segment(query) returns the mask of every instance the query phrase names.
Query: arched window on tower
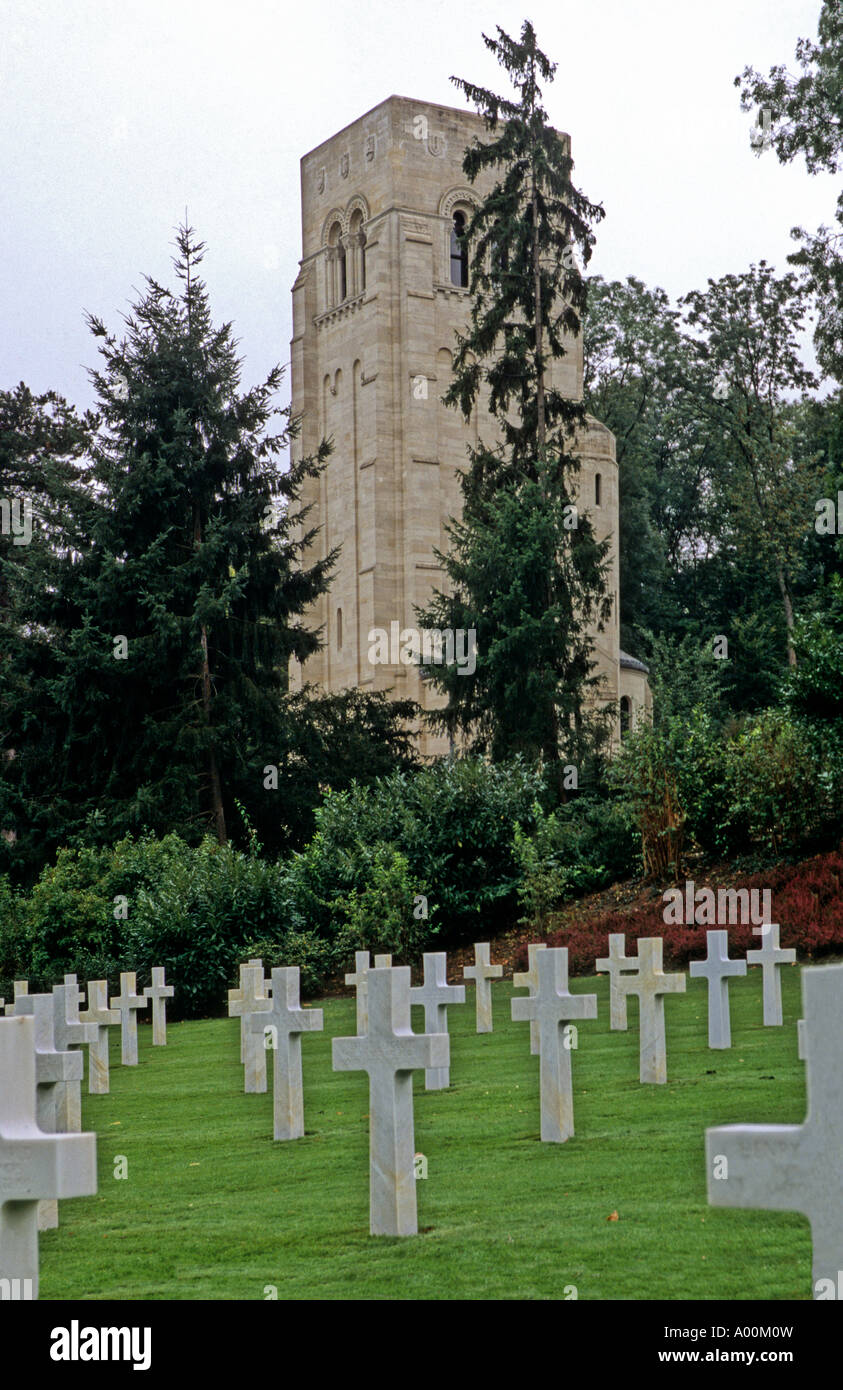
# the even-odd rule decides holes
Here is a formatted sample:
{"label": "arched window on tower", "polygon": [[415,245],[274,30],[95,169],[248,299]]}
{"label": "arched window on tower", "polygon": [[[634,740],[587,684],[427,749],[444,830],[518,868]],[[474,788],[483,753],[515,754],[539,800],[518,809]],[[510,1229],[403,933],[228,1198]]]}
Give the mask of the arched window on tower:
{"label": "arched window on tower", "polygon": [[464,288],[468,286],[468,248],[465,240],[466,222],[465,212],[458,210],[453,214],[450,244],[450,268],[452,284]]}
{"label": "arched window on tower", "polygon": [[350,259],[349,292],[353,298],[362,293],[366,287],[366,237],[363,228],[363,212],[356,208],[351,218],[349,239]]}
{"label": "arched window on tower", "polygon": [[346,253],[342,241],[342,228],[338,221],[332,224],[328,236],[327,263],[327,285],[328,307],[332,308],[342,303],[346,297],[347,290],[346,275]]}
{"label": "arched window on tower", "polygon": [[347,297],[347,272],[346,249],[340,239],[338,250],[338,303],[344,302]]}
{"label": "arched window on tower", "polygon": [[336,646],[338,651],[342,649],[343,643],[343,617],[342,608],[338,607],[336,613]]}
{"label": "arched window on tower", "polygon": [[600,473],[595,473],[595,504],[597,507],[601,506],[601,489],[602,479]]}
{"label": "arched window on tower", "polygon": [[631,701],[629,696],[622,696],[620,700],[620,726],[621,738],[624,738],[630,731],[632,724],[632,718]]}

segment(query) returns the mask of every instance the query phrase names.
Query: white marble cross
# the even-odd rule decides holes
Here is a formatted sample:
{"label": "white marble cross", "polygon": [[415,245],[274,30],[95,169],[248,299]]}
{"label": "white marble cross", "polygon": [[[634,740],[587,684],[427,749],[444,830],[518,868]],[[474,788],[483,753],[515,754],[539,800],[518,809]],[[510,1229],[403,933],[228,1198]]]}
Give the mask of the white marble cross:
{"label": "white marble cross", "polygon": [[[34,1017],[34,1027],[36,1059],[36,1118],[39,1129],[47,1133],[78,1133],[81,1129],[81,1115],[77,1124],[69,1122],[75,1117],[69,1114],[65,1099],[66,1089],[71,1086],[80,1087],[84,1069],[83,1057],[80,1052],[60,1049],[56,1041],[56,1012],[54,994],[20,995],[17,1006],[20,1016]],[[59,1223],[57,1200],[43,1200],[38,1205],[38,1230],[44,1230],[57,1228]]]}
{"label": "white marble cross", "polygon": [[356,987],[356,1017],[357,1035],[362,1036],[368,1031],[368,1014],[366,980],[370,966],[370,951],[355,951],[355,971],[346,973],[344,979],[346,985]]}
{"label": "white marble cross", "polygon": [[809,1219],[813,1242],[813,1293],[815,1298],[835,1297],[839,1274],[843,1269],[843,1068],[843,965],[806,968],[802,973],[805,1025],[807,1112],[803,1125],[740,1125],[709,1129],[706,1133],[708,1203],[719,1206],[800,1212]]}
{"label": "white marble cross", "polygon": [[166,1000],[174,997],[174,990],[173,986],[165,984],[165,967],[152,967],[151,974],[152,984],[144,988],[143,994],[146,999],[151,1000],[152,1008],[152,1046],[166,1046]]}
{"label": "white marble cross", "polygon": [[301,1035],[305,1032],[324,1030],[323,1011],[319,1009],[302,1009],[300,1002],[300,967],[274,968],[271,973],[272,991],[272,1008],[250,1016],[251,1033],[260,1034],[263,1050],[273,1049],[273,1090],[274,1140],[294,1140],[304,1135]]}
{"label": "white marble cross", "polygon": [[18,1016],[0,1019],[0,1279],[16,1280],[31,1290],[33,1299],[38,1297],[38,1201],[93,1195],[97,1190],[95,1134],[43,1134],[36,1122],[36,1062],[34,1018]]}
{"label": "white marble cross", "polygon": [[244,1090],[246,1094],[264,1093],[267,1089],[266,1053],[260,1036],[251,1030],[251,1015],[266,1012],[271,1006],[271,985],[265,981],[262,961],[253,959],[246,965],[240,965],[240,985],[238,989],[229,991],[228,1017],[241,1017],[241,1060],[245,1067]]}
{"label": "white marble cross", "polygon": [[779,924],[765,923],[762,929],[762,945],[758,950],[748,950],[746,959],[749,964],[758,964],[762,965],[763,989],[763,1022],[765,1026],[777,1026],[783,1023],[780,974],[779,967],[784,964],[795,963],[796,953],[793,948],[783,949],[779,943],[780,929]]}
{"label": "white marble cross", "polygon": [[79,1010],[85,1006],[85,997],[84,992],[79,989],[77,976],[75,973],[64,974],[64,985],[72,991],[71,1000],[75,993],[75,1007],[77,1015]]}
{"label": "white marble cross", "polygon": [[513,1021],[534,1021],[538,1023],[540,1042],[540,1097],[541,1139],[545,1142],[564,1142],[574,1134],[573,1098],[570,1037],[563,1036],[563,1024],[574,1019],[597,1018],[597,996],[593,994],[571,995],[568,988],[568,949],[554,948],[541,953],[537,957],[537,992],[528,998],[516,997],[511,1002]]}
{"label": "white marble cross", "polygon": [[136,972],[120,973],[121,994],[110,999],[111,1008],[119,1011],[121,1016],[121,1060],[123,1065],[138,1065],[137,1011],[148,1007],[148,1000],[137,994],[136,979]]}
{"label": "white marble cross", "polygon": [[121,1023],[120,1011],[108,1008],[108,986],[106,980],[87,982],[88,1008],[80,1014],[80,1021],[96,1027],[96,1037],[89,1045],[89,1094],[108,1094],[110,1089],[109,1046],[109,1027]]}
{"label": "white marble cross", "polygon": [[15,1016],[17,1011],[16,1007],[19,1000],[28,994],[28,981],[14,981],[14,999],[12,1003],[5,1004],[4,1008],[6,1016]]}
{"label": "white marble cross", "polygon": [[[95,1025],[80,1022],[79,1005],[80,992],[75,983],[53,987],[54,1025],[55,1046],[60,1053],[74,1047],[88,1046],[97,1041],[97,1031]],[[81,1079],[62,1084],[58,1089],[56,1099],[58,1114],[58,1131],[72,1133],[81,1131]]]}
{"label": "white marble cross", "polygon": [[[528,971],[513,974],[513,985],[517,988],[528,988],[531,997],[535,995],[537,989],[538,979],[536,959],[538,953],[547,949],[546,943],[530,943],[528,947]],[[532,1055],[538,1055],[540,1050],[539,1033],[539,1025],[537,1020],[532,1020],[530,1026],[530,1050]]]}
{"label": "white marble cross", "polygon": [[449,1039],[447,1035],[414,1035],[411,1028],[409,967],[372,969],[368,976],[369,1015],[367,1035],[333,1039],[333,1069],[346,1071],[363,1070],[369,1074],[370,1160],[370,1233],[374,1235],[409,1235],[417,1233],[417,1216],[412,1071],[449,1065]]}
{"label": "white marble cross", "polygon": [[636,970],[638,963],[636,957],[627,957],[625,953],[625,933],[613,933],[608,936],[609,956],[596,959],[595,966],[598,973],[608,973],[610,977],[610,1031],[626,1031],[628,1027],[627,1012],[627,997],[618,987],[618,981],[623,971]]}
{"label": "white marble cross", "polygon": [[247,1040],[251,1038],[251,1031],[249,1021],[249,1010],[236,1007],[244,1002],[244,989],[249,992],[251,987],[246,984],[246,971],[259,969],[261,985],[258,991],[258,998],[271,998],[271,984],[263,978],[263,961],[259,958],[251,958],[247,963],[239,965],[239,984],[237,988],[228,991],[229,1017],[241,1017],[241,1037],[240,1060],[243,1065],[247,1060]]}
{"label": "white marble cross", "polygon": [[[356,987],[356,1019],[358,1036],[365,1034],[368,1026],[368,1007],[367,978],[370,967],[370,951],[355,951],[355,971],[346,973],[344,979],[346,985]],[[392,968],[392,954],[375,955],[374,968]]]}
{"label": "white marble cross", "polygon": [[471,979],[475,981],[476,1009],[476,1033],[481,1034],[493,1032],[491,980],[502,978],[503,965],[490,963],[490,943],[475,943],[475,964],[463,968],[464,979]]}
{"label": "white marble cross", "polygon": [[[425,1021],[424,1034],[448,1034],[447,1013],[448,1004],[465,1004],[465,985],[449,986],[447,982],[447,958],[445,952],[423,954],[423,984],[410,989],[411,1006],[420,1006],[424,1008]],[[428,1068],[425,1073],[425,1090],[447,1089],[449,1085],[449,1066]]]}
{"label": "white marble cross", "polygon": [[664,1007],[664,994],[686,992],[686,978],[684,974],[664,974],[663,969],[663,938],[639,938],[636,974],[619,976],[618,985],[625,995],[634,994],[639,997],[640,1083],[665,1084],[667,1079]]}
{"label": "white marble cross", "polygon": [[731,1047],[730,1012],[728,984],[729,977],[739,977],[747,975],[747,964],[745,960],[730,960],[728,954],[728,930],[708,930],[707,935],[707,956],[705,960],[691,962],[689,972],[692,978],[706,978],[708,982],[708,1046],[712,1049],[725,1049]]}

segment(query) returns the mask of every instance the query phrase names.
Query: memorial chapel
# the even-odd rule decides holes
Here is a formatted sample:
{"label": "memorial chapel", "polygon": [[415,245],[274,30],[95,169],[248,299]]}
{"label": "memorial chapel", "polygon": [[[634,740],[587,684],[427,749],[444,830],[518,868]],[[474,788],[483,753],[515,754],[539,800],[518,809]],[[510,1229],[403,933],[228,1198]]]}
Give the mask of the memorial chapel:
{"label": "memorial chapel", "polygon": [[[436,708],[444,699],[422,676],[419,665],[402,663],[394,636],[384,659],[371,634],[395,634],[419,626],[415,612],[446,579],[433,550],[448,551],[447,521],[462,508],[457,470],[466,466],[466,445],[495,436],[494,422],[480,404],[470,422],[440,401],[450,382],[456,333],[468,325],[468,264],[459,233],[495,179],[489,172],[469,186],[462,171],[463,151],[487,127],[473,112],[392,96],[304,156],[301,162],[302,258],[293,290],[292,413],[303,422],[296,453],[313,454],[323,437],[333,439],[334,450],[320,478],[306,481],[301,500],[311,508],[306,525],[320,528],[314,543],[321,555],[341,546],[330,587],[307,615],[308,626],[322,629],[323,647],[303,665],[291,662],[290,688],[310,682],[332,693],[352,686],[416,700],[423,709]],[[615,739],[651,706],[646,666],[619,651],[617,543],[613,544],[608,584],[614,610],[603,631],[593,633],[594,657],[603,680],[600,699],[617,710]],[[590,514],[598,538],[618,536],[618,481],[614,435],[590,416],[578,441],[577,506]],[[583,345],[577,337],[565,358],[553,363],[553,384],[573,398],[582,397]],[[428,757],[448,753],[448,738],[421,730],[418,748]]]}

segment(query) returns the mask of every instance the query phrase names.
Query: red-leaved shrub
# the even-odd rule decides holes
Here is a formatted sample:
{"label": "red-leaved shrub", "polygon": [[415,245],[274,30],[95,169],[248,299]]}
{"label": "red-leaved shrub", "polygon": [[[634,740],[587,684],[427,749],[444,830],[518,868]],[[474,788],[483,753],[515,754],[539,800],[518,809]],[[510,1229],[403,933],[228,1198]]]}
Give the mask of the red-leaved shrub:
{"label": "red-leaved shrub", "polygon": [[[801,958],[811,959],[830,953],[843,952],[843,855],[835,852],[821,855],[797,865],[783,865],[764,873],[735,880],[729,887],[771,891],[772,921],[779,924],[781,945],[796,948]],[[731,956],[740,956],[760,945],[760,934],[749,924],[676,925],[663,922],[664,903],[656,902],[645,908],[597,913],[552,932],[544,938],[548,947],[566,947],[569,952],[569,976],[594,974],[594,960],[608,954],[608,936],[613,933],[625,933],[627,952],[640,937],[662,936],[665,967],[686,969],[690,959],[706,957],[706,931],[717,925],[728,928]],[[514,959],[514,970],[526,970],[528,961],[526,942],[517,948]],[[698,891],[706,884],[694,883]]]}

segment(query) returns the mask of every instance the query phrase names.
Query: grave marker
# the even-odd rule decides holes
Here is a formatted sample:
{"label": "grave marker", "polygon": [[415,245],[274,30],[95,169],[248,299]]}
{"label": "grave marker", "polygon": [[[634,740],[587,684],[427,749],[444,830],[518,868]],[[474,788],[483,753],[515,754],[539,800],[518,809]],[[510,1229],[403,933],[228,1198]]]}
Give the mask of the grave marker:
{"label": "grave marker", "polygon": [[502,978],[503,965],[490,963],[490,943],[474,943],[475,959],[474,964],[463,968],[464,979],[475,980],[476,1019],[476,1033],[481,1034],[493,1032],[491,980]]}
{"label": "grave marker", "polygon": [[553,948],[539,954],[537,958],[537,992],[528,998],[512,998],[512,1021],[536,1021],[539,1029],[540,1059],[540,1095],[541,1139],[545,1142],[564,1142],[574,1135],[574,1125],[571,1050],[563,1035],[563,1023],[573,1019],[597,1018],[597,996],[593,994],[571,995],[568,988],[568,952],[566,948]]}
{"label": "grave marker", "polygon": [[241,1020],[241,1051],[240,1060],[242,1065],[246,1062],[247,1041],[251,1036],[248,1011],[239,1010],[235,1011],[231,1008],[232,1003],[240,1005],[243,1001],[243,995],[245,976],[245,972],[249,969],[253,970],[260,969],[260,978],[263,983],[260,992],[261,997],[268,998],[271,994],[271,985],[264,980],[262,959],[252,958],[246,963],[239,966],[239,987],[228,991],[229,1011],[229,1017],[239,1016]]}
{"label": "grave marker", "polygon": [[595,966],[597,972],[607,972],[610,977],[610,1031],[626,1031],[628,1027],[627,1012],[627,996],[619,989],[618,984],[622,972],[638,969],[636,957],[627,957],[625,953],[625,933],[613,933],[608,936],[609,956],[596,959]]}
{"label": "grave marker", "polygon": [[152,982],[150,986],[145,987],[143,992],[144,998],[151,1000],[152,1008],[152,1046],[166,1046],[166,1000],[174,997],[174,988],[165,984],[165,969],[161,967],[152,967],[151,974]]}
{"label": "grave marker", "polygon": [[639,938],[638,944],[637,971],[634,975],[619,976],[619,987],[625,995],[636,994],[639,1000],[640,1063],[639,1079],[642,1084],[665,1084],[667,1079],[664,1007],[664,994],[686,992],[686,978],[684,974],[665,974],[662,967],[663,938]]}
{"label": "grave marker", "polygon": [[251,1015],[265,1013],[270,1008],[271,985],[265,983],[262,961],[254,960],[247,965],[240,965],[240,988],[229,992],[229,1016],[241,1018],[241,1059],[245,1066],[244,1090],[246,1094],[264,1093],[267,1089],[266,1053],[260,1036],[251,1030]]}
{"label": "grave marker", "polygon": [[[370,968],[370,951],[355,951],[355,971],[346,973],[344,977],[345,984],[356,988],[356,1011],[357,1033],[360,1037],[366,1033],[368,1024],[368,1005],[367,978]],[[375,956],[374,968],[392,968],[392,954],[381,954]]]}
{"label": "grave marker", "polygon": [[368,972],[370,967],[370,951],[355,951],[355,971],[344,974],[345,985],[356,987],[356,1023],[358,1036],[364,1035],[368,1029],[367,989],[366,985]]}
{"label": "grave marker", "polygon": [[[547,949],[546,943],[530,943],[528,947],[528,971],[513,974],[513,983],[516,988],[527,988],[531,997],[535,995],[538,984],[538,977],[536,959],[538,953]],[[532,1020],[530,1026],[530,1050],[532,1055],[538,1055],[540,1046],[539,1037],[539,1025],[537,1020]]]}
{"label": "grave marker", "polygon": [[[465,1004],[465,986],[451,986],[447,985],[447,958],[445,952],[423,954],[423,985],[410,988],[410,1005],[424,1007],[425,1021],[424,1034],[448,1034],[447,1011],[448,1004]],[[425,1074],[425,1090],[447,1089],[449,1085],[449,1066],[437,1068],[427,1068]]]}
{"label": "grave marker", "polygon": [[413,1070],[446,1067],[449,1061],[449,1039],[447,1035],[414,1035],[411,1028],[409,967],[373,969],[368,975],[369,1016],[367,1034],[361,1037],[333,1039],[333,1070],[365,1070],[369,1077],[370,1150],[370,1233],[374,1235],[409,1235],[417,1233],[417,1216],[412,1076]]}
{"label": "grave marker", "polygon": [[74,973],[64,974],[64,984],[75,996],[75,1006],[77,1018],[80,1009],[84,1008],[85,1002],[85,996],[78,985],[77,975]]}
{"label": "grave marker", "polygon": [[801,1212],[810,1222],[813,1244],[813,1297],[829,1298],[829,1289],[837,1289],[838,1274],[843,1268],[843,1073],[839,1064],[843,1053],[843,965],[806,968],[802,973],[807,1101],[806,1119],[802,1125],[734,1125],[706,1130],[708,1201],[715,1206]]}
{"label": "grave marker", "polygon": [[[23,996],[17,1001],[21,1016],[33,1016],[36,1059],[36,1121],[39,1128],[45,1133],[76,1132],[81,1131],[81,1123],[68,1130],[68,1112],[61,1093],[70,1085],[81,1086],[84,1064],[81,1052],[58,1049],[55,1035],[56,1015],[54,996],[47,993]],[[56,1200],[43,1200],[38,1206],[38,1230],[55,1229],[59,1225],[58,1204]]]}
{"label": "grave marker", "polygon": [[36,1062],[34,1017],[17,1016],[0,1019],[0,1279],[31,1281],[31,1296],[38,1297],[38,1202],[96,1194],[96,1136],[92,1134],[44,1134],[36,1123]]}
{"label": "grave marker", "polygon": [[271,1033],[273,1060],[273,1090],[274,1140],[294,1140],[304,1135],[301,1035],[305,1032],[324,1029],[323,1011],[319,1009],[302,1009],[300,1002],[300,967],[272,969],[272,1003],[270,1009],[250,1016],[251,1032],[260,1034],[265,1052],[267,1032]]}
{"label": "grave marker", "polygon": [[780,929],[779,924],[765,923],[762,930],[762,944],[759,949],[747,951],[746,959],[749,964],[758,964],[762,966],[763,988],[763,1022],[765,1026],[780,1026],[783,1021],[779,967],[783,964],[796,962],[796,951],[791,948],[781,948],[779,943]]}
{"label": "grave marker", "polygon": [[136,972],[125,972],[120,975],[121,994],[110,999],[111,1008],[119,1011],[121,1016],[121,1064],[136,1066],[138,1062],[137,1033],[137,1011],[148,1006],[148,1000],[137,994]]}
{"label": "grave marker", "polygon": [[14,999],[12,1003],[5,1004],[5,1016],[16,1016],[16,1008],[18,1001],[28,995],[28,981],[15,981],[13,986],[14,990]]}
{"label": "grave marker", "polygon": [[747,962],[743,960],[730,960],[728,956],[728,930],[708,930],[707,934],[707,955],[705,960],[691,962],[689,969],[691,977],[708,979],[708,1046],[712,1049],[725,1049],[731,1047],[730,1012],[728,984],[729,977],[738,977],[747,975]]}
{"label": "grave marker", "polygon": [[[64,1052],[72,1048],[86,1046],[96,1041],[97,1035],[95,1025],[80,1022],[78,1003],[80,993],[75,984],[53,986],[54,1029],[55,1045],[58,1052]],[[57,1127],[59,1132],[77,1133],[81,1131],[81,1078],[61,1084],[56,1091]]]}
{"label": "grave marker", "polygon": [[107,980],[88,982],[87,988],[89,1005],[87,1010],[80,1014],[81,1021],[97,1028],[95,1039],[89,1045],[89,1094],[108,1094],[110,1089],[109,1050],[109,1027],[121,1023],[120,1011],[108,1008],[108,989]]}

